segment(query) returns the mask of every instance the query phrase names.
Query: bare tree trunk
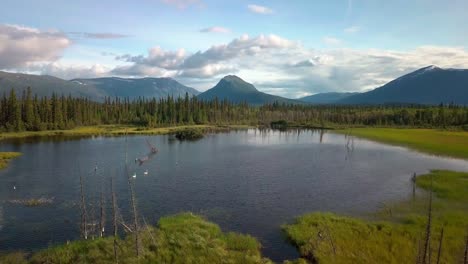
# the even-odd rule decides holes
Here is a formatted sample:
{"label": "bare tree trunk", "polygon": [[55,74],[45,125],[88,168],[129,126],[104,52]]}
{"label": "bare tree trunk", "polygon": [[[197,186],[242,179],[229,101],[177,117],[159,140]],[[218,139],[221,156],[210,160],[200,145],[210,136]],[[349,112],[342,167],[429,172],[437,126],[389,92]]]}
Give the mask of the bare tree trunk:
{"label": "bare tree trunk", "polygon": [[85,241],[88,237],[87,226],[87,218],[85,197],[84,193],[83,180],[81,175],[80,177],[80,181],[81,199],[81,234],[83,239],[84,237]]}
{"label": "bare tree trunk", "polygon": [[128,153],[127,155],[128,149],[127,136],[126,134],[125,141],[125,171],[127,178],[131,196],[131,200],[133,215],[134,224],[135,242],[135,248],[137,257],[139,257],[140,253],[140,245],[139,232],[138,219],[136,202],[134,188],[133,184],[132,184],[128,169],[128,163],[127,159]]}
{"label": "bare tree trunk", "polygon": [[113,177],[111,177],[111,184],[112,202],[113,222],[113,232],[114,238],[113,242],[114,256],[115,263],[118,263],[117,246],[117,238],[118,232],[117,219],[117,211],[116,196],[115,192],[114,187]]}
{"label": "bare tree trunk", "polygon": [[441,255],[442,251],[442,247],[444,234],[444,228],[442,227],[439,240],[438,252],[437,257],[437,262],[435,263],[439,264],[440,262]]}
{"label": "bare tree trunk", "polygon": [[134,190],[134,187],[131,181],[131,179],[128,175],[128,182],[130,190],[131,196],[131,201],[133,213],[134,226],[135,240],[135,246],[137,258],[140,254],[140,247],[139,230],[138,219],[136,202]]}
{"label": "bare tree trunk", "polygon": [[426,233],[425,240],[423,256],[422,263],[424,264],[429,263],[431,262],[430,255],[430,246],[431,234],[432,214],[432,198],[433,194],[432,187],[433,183],[432,176],[431,177],[431,181],[429,198],[428,217],[426,229]]}
{"label": "bare tree trunk", "polygon": [[100,218],[99,231],[101,239],[103,236],[104,238],[105,226],[105,215],[104,202],[104,198],[102,182],[101,180],[101,184],[100,201]]}

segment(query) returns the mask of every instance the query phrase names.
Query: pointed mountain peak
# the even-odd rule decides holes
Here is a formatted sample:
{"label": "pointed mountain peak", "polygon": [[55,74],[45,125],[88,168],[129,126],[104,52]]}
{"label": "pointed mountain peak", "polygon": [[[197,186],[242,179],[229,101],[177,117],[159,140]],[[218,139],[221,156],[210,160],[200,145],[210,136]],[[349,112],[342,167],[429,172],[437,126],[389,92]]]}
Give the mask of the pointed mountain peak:
{"label": "pointed mountain peak", "polygon": [[226,90],[231,90],[239,92],[257,92],[258,90],[251,84],[245,81],[239,77],[235,75],[228,75],[221,79],[220,81],[214,88]]}
{"label": "pointed mountain peak", "polygon": [[220,80],[230,81],[245,82],[244,80],[239,77],[235,75],[228,75],[224,77]]}

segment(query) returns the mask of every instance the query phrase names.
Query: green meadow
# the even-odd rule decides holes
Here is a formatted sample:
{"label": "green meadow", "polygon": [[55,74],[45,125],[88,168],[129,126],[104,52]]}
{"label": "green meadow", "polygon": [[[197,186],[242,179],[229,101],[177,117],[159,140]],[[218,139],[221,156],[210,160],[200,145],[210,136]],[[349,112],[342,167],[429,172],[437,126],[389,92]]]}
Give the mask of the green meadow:
{"label": "green meadow", "polygon": [[427,129],[379,128],[353,128],[351,129],[340,130],[340,132],[356,136],[391,144],[399,145],[408,147],[422,152],[426,152],[432,154],[468,159],[468,131],[457,131],[433,129]]}
{"label": "green meadow", "polygon": [[[294,223],[282,227],[286,235],[298,249],[303,258],[321,263],[421,263],[424,250],[424,244],[428,219],[428,195],[432,180],[433,199],[431,224],[430,249],[426,253],[426,262],[430,256],[432,263],[463,263],[466,239],[468,232],[468,173],[435,170],[428,174],[417,177],[416,186],[425,190],[424,195],[418,195],[413,199],[389,206],[376,213],[367,217],[359,218],[338,215],[330,213],[315,213],[307,214],[296,219]],[[442,243],[441,254],[438,254],[440,242]],[[440,235],[443,228],[443,237]]]}

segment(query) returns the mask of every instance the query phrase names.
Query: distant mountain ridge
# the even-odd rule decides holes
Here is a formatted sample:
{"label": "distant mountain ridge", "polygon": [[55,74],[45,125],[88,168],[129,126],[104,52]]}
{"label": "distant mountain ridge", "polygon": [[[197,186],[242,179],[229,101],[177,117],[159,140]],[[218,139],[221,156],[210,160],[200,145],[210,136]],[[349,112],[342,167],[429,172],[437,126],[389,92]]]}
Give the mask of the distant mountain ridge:
{"label": "distant mountain ridge", "polygon": [[81,87],[74,83],[62,79],[47,75],[38,75],[4,72],[0,71],[0,94],[9,93],[11,89],[14,89],[17,95],[21,95],[21,93],[29,87],[31,87],[33,94],[37,94],[39,96],[49,96],[55,93],[61,95],[70,95],[74,97],[104,98],[106,95],[93,87]]}
{"label": "distant mountain ridge", "polygon": [[107,77],[102,78],[86,79],[74,79],[70,81],[82,86],[91,86],[95,88],[110,97],[121,97],[136,98],[140,97],[153,98],[160,98],[169,96],[180,97],[185,96],[186,92],[190,95],[198,95],[200,92],[193,88],[183,85],[171,78],[149,78],[151,77],[137,79],[129,78]]}
{"label": "distant mountain ridge", "polygon": [[371,91],[350,96],[338,101],[338,103],[345,104],[372,104],[401,103],[428,104],[433,105],[441,103],[453,103],[463,105],[468,105],[468,69],[444,69],[432,65],[420,69],[400,77],[386,84]]}
{"label": "distant mountain ridge", "polygon": [[296,100],[273,95],[265,93],[259,91],[251,84],[234,75],[228,75],[223,78],[212,88],[198,95],[198,98],[202,100],[212,100],[216,98],[220,100],[226,99],[231,102],[237,103],[246,102],[252,105],[260,105],[277,102],[281,103],[296,104],[303,104],[303,102]]}
{"label": "distant mountain ridge", "polygon": [[328,93],[320,93],[300,98],[298,100],[309,103],[314,104],[333,104],[338,102],[338,101],[353,95],[355,95],[359,93],[347,92],[349,93],[330,92]]}
{"label": "distant mountain ridge", "polygon": [[121,97],[136,98],[140,97],[153,98],[161,98],[170,95],[175,97],[184,96],[187,92],[190,96],[200,94],[196,89],[183,85],[171,78],[125,78],[111,77],[88,79],[75,79],[69,81],[46,75],[38,75],[14,73],[4,72],[0,71],[0,93],[8,93],[13,87],[17,94],[21,94],[27,87],[31,87],[33,94],[40,96],[50,96],[54,93],[60,95],[76,97],[86,97],[96,101],[101,101],[106,97]]}

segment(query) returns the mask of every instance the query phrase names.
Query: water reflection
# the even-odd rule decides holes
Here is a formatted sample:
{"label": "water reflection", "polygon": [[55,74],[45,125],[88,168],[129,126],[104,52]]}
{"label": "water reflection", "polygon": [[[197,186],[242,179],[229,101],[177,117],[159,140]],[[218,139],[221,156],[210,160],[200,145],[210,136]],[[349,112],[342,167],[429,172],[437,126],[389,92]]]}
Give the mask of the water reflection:
{"label": "water reflection", "polygon": [[[155,223],[161,216],[182,211],[191,211],[203,214],[226,230],[252,234],[262,241],[264,253],[276,261],[297,257],[297,251],[285,241],[280,229],[282,224],[292,221],[295,216],[312,211],[328,211],[351,214],[370,212],[385,203],[413,197],[410,178],[413,173],[424,173],[431,169],[468,170],[468,161],[425,155],[399,147],[385,145],[344,135],[335,134],[326,130],[308,130],[292,129],[284,131],[251,129],[218,134],[210,134],[198,141],[173,141],[170,136],[146,136],[104,137],[44,140],[10,141],[0,143],[0,151],[20,151],[24,155],[12,161],[8,168],[0,172],[0,225],[4,226],[0,231],[0,250],[31,249],[78,238],[80,213],[79,207],[80,193],[79,176],[83,177],[90,213],[98,213],[100,192],[104,181],[104,194],[109,198],[109,177],[114,175],[117,198],[123,222],[131,221],[130,203],[125,161],[128,160],[128,171],[136,173],[137,177],[133,179],[140,213],[148,223]],[[26,207],[5,202],[11,199],[41,198],[54,197],[54,204],[42,207]],[[158,153],[140,165],[132,160],[152,153],[147,141],[158,148]]]}

